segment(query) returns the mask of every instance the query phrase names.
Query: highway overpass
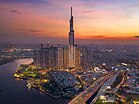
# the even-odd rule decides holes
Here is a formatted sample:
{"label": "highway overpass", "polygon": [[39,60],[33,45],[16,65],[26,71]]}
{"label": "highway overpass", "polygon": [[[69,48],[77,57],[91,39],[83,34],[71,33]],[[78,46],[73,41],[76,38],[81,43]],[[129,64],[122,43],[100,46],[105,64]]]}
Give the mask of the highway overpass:
{"label": "highway overpass", "polygon": [[94,99],[102,85],[110,78],[114,76],[116,73],[117,72],[112,72],[114,71],[111,72],[104,76],[96,80],[91,86],[86,89],[81,93],[75,97],[72,101],[69,102],[69,104],[90,104],[93,99],[93,97]]}

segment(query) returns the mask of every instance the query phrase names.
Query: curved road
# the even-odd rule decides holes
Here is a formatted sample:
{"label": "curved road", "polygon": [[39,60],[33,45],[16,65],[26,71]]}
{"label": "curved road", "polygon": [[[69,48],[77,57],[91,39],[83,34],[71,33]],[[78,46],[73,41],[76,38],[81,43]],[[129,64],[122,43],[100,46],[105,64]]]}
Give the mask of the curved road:
{"label": "curved road", "polygon": [[87,100],[97,91],[98,91],[101,86],[110,78],[116,73],[114,72],[112,72],[108,74],[103,77],[100,78],[94,82],[91,86],[86,89],[80,94],[74,98],[71,102],[68,103],[70,104],[82,104],[86,103]]}

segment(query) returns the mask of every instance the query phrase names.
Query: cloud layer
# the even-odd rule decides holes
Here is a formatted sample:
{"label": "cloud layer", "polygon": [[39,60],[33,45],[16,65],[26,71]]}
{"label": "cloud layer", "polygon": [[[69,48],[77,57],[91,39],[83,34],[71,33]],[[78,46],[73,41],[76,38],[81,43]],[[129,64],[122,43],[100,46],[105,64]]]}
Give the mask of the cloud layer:
{"label": "cloud layer", "polygon": [[23,39],[26,40],[27,38],[32,40],[33,39],[41,39],[38,41],[41,41],[42,37],[45,37],[51,39],[55,38],[64,39],[68,38],[69,27],[70,9],[71,5],[73,8],[74,21],[75,35],[76,39],[92,39],[90,40],[99,39],[103,39],[101,40],[108,39],[131,39],[136,40],[135,35],[139,33],[139,17],[138,13],[139,9],[138,4],[139,6],[139,1],[137,0],[81,0],[0,0],[0,29],[1,27],[0,34],[0,41],[11,41],[7,39],[5,38],[7,37],[11,37],[15,40],[14,41]]}

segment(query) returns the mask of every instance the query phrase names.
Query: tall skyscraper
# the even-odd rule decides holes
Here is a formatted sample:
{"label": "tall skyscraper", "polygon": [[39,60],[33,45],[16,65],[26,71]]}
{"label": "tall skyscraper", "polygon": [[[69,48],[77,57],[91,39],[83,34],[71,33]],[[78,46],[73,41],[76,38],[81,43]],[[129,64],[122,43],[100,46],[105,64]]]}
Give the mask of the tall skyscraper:
{"label": "tall skyscraper", "polygon": [[70,25],[69,39],[69,67],[75,67],[75,50],[74,39],[74,35],[73,22],[72,8],[71,6],[71,12]]}
{"label": "tall skyscraper", "polygon": [[70,46],[74,46],[74,34],[73,25],[73,21],[72,10],[72,6],[71,9],[71,15],[70,22],[70,26],[69,39],[69,44]]}
{"label": "tall skyscraper", "polygon": [[34,61],[34,65],[38,67],[39,68],[47,68],[52,69],[56,68],[60,69],[69,68],[80,68],[81,64],[81,59],[80,55],[81,51],[79,47],[77,47],[74,43],[74,35],[73,22],[72,7],[71,8],[71,13],[70,24],[69,41],[69,45],[68,47],[64,47],[58,46],[60,47],[54,47],[49,45],[49,43],[48,41],[47,47],[43,47],[43,44],[41,44],[41,48],[35,51],[34,52],[34,58],[33,56]]}

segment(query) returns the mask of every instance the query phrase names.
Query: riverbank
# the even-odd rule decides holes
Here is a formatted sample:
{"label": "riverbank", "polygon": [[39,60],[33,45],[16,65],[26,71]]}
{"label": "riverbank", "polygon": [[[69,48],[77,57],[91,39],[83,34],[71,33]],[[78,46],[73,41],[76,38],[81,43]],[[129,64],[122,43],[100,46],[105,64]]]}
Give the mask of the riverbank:
{"label": "riverbank", "polygon": [[14,58],[0,58],[0,66],[14,61],[16,59]]}
{"label": "riverbank", "polygon": [[55,96],[43,90],[38,88],[35,86],[30,86],[33,88],[43,93],[44,93],[44,94],[56,99],[61,98],[61,96]]}
{"label": "riverbank", "polygon": [[69,101],[69,99],[65,99],[59,98],[60,99],[55,99],[47,95],[45,95],[36,90],[37,89],[28,90],[26,84],[27,86],[27,82],[24,80],[18,80],[13,77],[13,75],[16,71],[17,68],[22,64],[28,64],[32,62],[32,59],[23,59],[19,60],[15,60],[14,62],[11,62],[1,66],[0,69],[0,80],[1,78],[0,83],[0,104],[46,104],[44,103],[51,104],[67,104]]}
{"label": "riverbank", "polygon": [[20,65],[17,69],[15,74],[14,75],[15,78],[18,78],[23,79],[27,81],[27,85],[30,89],[32,87],[40,91],[41,92],[45,93],[45,94],[57,99],[58,98],[65,98],[69,99],[73,98],[76,94],[76,93],[80,92],[83,88],[83,85],[81,81],[75,76],[71,73],[66,71],[54,70],[42,69],[40,70],[36,68],[33,64],[28,64],[30,65]]}

